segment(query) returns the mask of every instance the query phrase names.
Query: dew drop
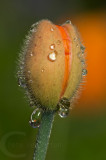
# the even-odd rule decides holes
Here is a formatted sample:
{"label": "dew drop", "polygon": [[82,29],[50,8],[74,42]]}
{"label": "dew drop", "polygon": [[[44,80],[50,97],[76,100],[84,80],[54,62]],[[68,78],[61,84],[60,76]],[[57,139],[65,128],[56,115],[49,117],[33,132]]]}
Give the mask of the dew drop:
{"label": "dew drop", "polygon": [[41,72],[44,72],[44,69],[42,69]]}
{"label": "dew drop", "polygon": [[66,24],[71,24],[71,22],[72,21],[68,20],[67,19]]}
{"label": "dew drop", "polygon": [[18,82],[18,86],[24,88],[26,88],[26,85],[23,78],[21,77],[19,77]]}
{"label": "dew drop", "polygon": [[42,110],[39,108],[38,108],[34,110],[31,115],[31,120],[29,122],[33,129],[34,128],[38,128],[40,126],[41,120],[41,116]]}
{"label": "dew drop", "polygon": [[63,118],[67,117],[69,113],[70,101],[66,98],[65,97],[61,99],[58,104],[59,110],[58,111],[58,115],[62,118]]}
{"label": "dew drop", "polygon": [[64,118],[68,116],[69,112],[69,108],[65,108],[62,104],[60,108],[59,107],[58,115],[62,118]]}
{"label": "dew drop", "polygon": [[55,49],[55,44],[51,44],[50,47],[51,50]]}
{"label": "dew drop", "polygon": [[84,77],[87,73],[87,69],[82,69],[82,74]]}
{"label": "dew drop", "polygon": [[82,65],[84,66],[85,64],[85,60],[81,60]]}
{"label": "dew drop", "polygon": [[49,53],[48,58],[50,61],[54,62],[55,61],[57,56],[57,52],[56,51],[52,51],[54,52]]}
{"label": "dew drop", "polygon": [[53,33],[54,29],[53,28],[50,29]]}
{"label": "dew drop", "polygon": [[32,51],[30,55],[32,58],[33,54]]}
{"label": "dew drop", "polygon": [[81,45],[80,48],[83,55],[85,51],[85,46]]}

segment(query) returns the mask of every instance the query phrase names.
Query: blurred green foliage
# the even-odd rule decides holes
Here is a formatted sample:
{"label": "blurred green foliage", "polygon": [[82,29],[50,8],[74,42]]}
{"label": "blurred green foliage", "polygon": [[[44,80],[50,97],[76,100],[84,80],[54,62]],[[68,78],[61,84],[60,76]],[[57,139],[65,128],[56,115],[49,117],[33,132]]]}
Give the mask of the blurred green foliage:
{"label": "blurred green foliage", "polygon": [[[14,160],[18,159],[23,160],[28,160],[32,159],[33,151],[36,137],[37,129],[32,129],[28,123],[30,115],[33,110],[29,107],[24,97],[23,91],[19,88],[17,84],[16,73],[16,64],[19,53],[22,45],[22,41],[30,27],[30,25],[42,18],[49,18],[54,21],[65,14],[70,11],[71,15],[80,13],[90,9],[100,8],[104,8],[104,1],[102,4],[97,1],[90,2],[82,0],[68,1],[66,2],[62,0],[56,1],[57,0],[51,1],[47,0],[43,1],[39,0],[34,1],[32,0],[31,1],[19,0],[20,1],[12,0],[8,1],[4,0],[5,1],[0,1],[0,76],[0,139],[0,160]],[[106,139],[106,114],[104,113],[100,115],[89,117],[91,116],[84,117],[86,116],[75,116],[73,110],[71,116],[65,119],[62,119],[56,116],[54,123],[48,151],[47,156],[47,160],[59,160],[57,159],[66,160],[101,160],[99,159],[106,160],[106,149],[105,145]],[[97,2],[95,6],[95,2]]]}

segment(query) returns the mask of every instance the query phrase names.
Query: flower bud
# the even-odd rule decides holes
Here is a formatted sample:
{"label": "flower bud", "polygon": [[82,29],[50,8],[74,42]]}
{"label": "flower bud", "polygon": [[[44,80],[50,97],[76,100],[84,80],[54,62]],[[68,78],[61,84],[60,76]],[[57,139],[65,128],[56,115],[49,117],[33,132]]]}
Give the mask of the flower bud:
{"label": "flower bud", "polygon": [[57,107],[57,105],[62,98],[71,99],[75,93],[76,90],[82,78],[82,72],[83,68],[82,63],[83,59],[82,55],[83,53],[83,49],[77,33],[75,28],[74,27],[71,23],[67,22],[60,26],[56,25],[55,25],[51,22],[47,20],[43,20],[38,23],[32,26],[32,28],[29,35],[26,40],[24,49],[20,59],[20,66],[19,79],[20,85],[23,84],[30,99],[30,103],[34,105],[39,105],[43,108],[51,110],[55,110]]}

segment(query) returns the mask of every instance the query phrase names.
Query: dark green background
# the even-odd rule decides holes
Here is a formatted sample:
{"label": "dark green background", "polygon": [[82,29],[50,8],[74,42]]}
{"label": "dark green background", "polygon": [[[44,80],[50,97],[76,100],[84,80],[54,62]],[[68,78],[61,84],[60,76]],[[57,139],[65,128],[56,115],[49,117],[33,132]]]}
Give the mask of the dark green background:
{"label": "dark green background", "polygon": [[[0,3],[0,160],[31,160],[32,158],[34,146],[37,130],[30,127],[28,123],[30,115],[33,110],[29,106],[24,97],[23,91],[18,87],[17,83],[17,79],[15,78],[16,70],[16,64],[19,52],[23,43],[24,38],[31,25],[37,21],[43,18],[47,18],[54,21],[54,22],[58,19],[62,19],[62,17],[70,13],[70,17],[89,11],[102,10],[106,9],[106,1],[99,1],[71,0],[66,1],[62,0],[11,0],[1,0]],[[81,113],[80,115],[76,113],[81,109],[74,108],[70,116],[66,119],[62,119],[57,116],[55,118],[49,147],[46,160],[101,160],[106,160],[106,112],[95,115]],[[104,103],[100,105],[105,105]]]}

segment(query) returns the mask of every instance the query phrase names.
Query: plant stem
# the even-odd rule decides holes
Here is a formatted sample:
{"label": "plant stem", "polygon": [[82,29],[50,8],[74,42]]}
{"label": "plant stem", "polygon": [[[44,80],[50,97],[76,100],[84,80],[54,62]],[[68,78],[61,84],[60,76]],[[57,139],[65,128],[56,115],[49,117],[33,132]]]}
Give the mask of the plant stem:
{"label": "plant stem", "polygon": [[49,141],[51,131],[52,127],[52,125],[54,117],[54,112],[52,111],[46,111],[48,112],[43,112],[41,120],[41,124],[38,132],[36,143],[33,157],[33,160],[45,160],[47,149]]}

